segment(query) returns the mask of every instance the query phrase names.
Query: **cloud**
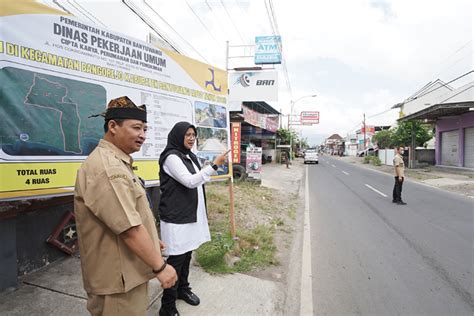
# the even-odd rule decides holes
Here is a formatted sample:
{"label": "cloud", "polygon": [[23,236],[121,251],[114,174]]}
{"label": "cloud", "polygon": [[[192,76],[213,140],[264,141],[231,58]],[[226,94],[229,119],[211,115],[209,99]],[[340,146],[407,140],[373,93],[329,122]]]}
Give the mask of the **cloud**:
{"label": "cloud", "polygon": [[[396,111],[389,111],[380,115],[372,116],[388,109],[395,103],[400,102],[430,81],[438,78],[447,81],[473,69],[473,29],[473,4],[471,0],[432,1],[424,0],[341,0],[323,1],[301,0],[272,0],[282,38],[283,49],[292,88],[292,96],[286,88],[281,65],[276,67],[280,72],[280,85],[279,102],[270,104],[287,115],[290,110],[290,100],[309,94],[319,94],[316,99],[303,101],[295,106],[297,111],[313,109],[321,111],[321,124],[311,127],[301,127],[305,134],[345,133],[361,122],[363,113],[367,114],[373,124],[385,124],[397,118]],[[255,36],[272,34],[267,13],[269,0],[259,1],[224,0],[220,1],[185,0],[181,1],[147,1],[157,13],[164,18],[171,28],[141,2],[135,2],[159,26],[161,31],[179,45],[187,56],[202,60],[202,56],[213,65],[224,68],[226,61],[225,41],[229,41],[232,46],[253,43]],[[95,10],[105,2],[93,2],[83,4],[113,28],[143,39],[143,27],[139,36],[135,30],[141,22],[136,18],[124,19],[123,10],[134,15],[117,0],[105,10]],[[230,60],[230,66],[252,66],[252,58]],[[252,48],[241,49],[231,48],[231,55],[252,54]],[[109,12],[113,6],[121,18],[117,18],[116,14],[111,18]],[[123,20],[131,21],[124,26]]]}

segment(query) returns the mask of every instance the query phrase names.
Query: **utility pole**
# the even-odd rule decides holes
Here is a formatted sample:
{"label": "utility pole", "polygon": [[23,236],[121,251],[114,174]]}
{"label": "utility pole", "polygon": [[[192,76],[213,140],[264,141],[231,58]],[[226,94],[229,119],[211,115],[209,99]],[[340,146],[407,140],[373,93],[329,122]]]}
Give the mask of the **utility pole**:
{"label": "utility pole", "polygon": [[293,151],[292,146],[293,148],[293,142],[291,128],[291,120],[293,119],[292,114],[293,116],[293,110],[294,102],[295,101],[291,100],[290,111],[290,113],[288,121],[288,127],[290,138],[290,148],[288,160],[289,158],[290,162],[293,157]]}
{"label": "utility pole", "polygon": [[[283,128],[283,116],[281,115],[279,115],[279,121],[280,129]],[[282,113],[282,109],[280,107],[280,113]]]}
{"label": "utility pole", "polygon": [[416,141],[415,124],[416,123],[412,122],[411,131],[411,147],[409,151],[409,153],[411,157],[409,164],[409,168],[415,168],[416,159],[415,154],[416,156]]}
{"label": "utility pole", "polygon": [[366,123],[365,112],[363,115],[363,125],[364,133],[363,131],[364,137],[364,152],[366,149]]}
{"label": "utility pole", "polygon": [[293,114],[294,106],[297,102],[305,98],[314,98],[318,95],[314,94],[313,95],[309,95],[303,96],[294,101],[295,100],[290,100],[290,113],[288,123],[288,128],[290,135],[290,155],[292,159],[293,150],[292,152],[293,143],[291,130],[291,126],[293,118]]}

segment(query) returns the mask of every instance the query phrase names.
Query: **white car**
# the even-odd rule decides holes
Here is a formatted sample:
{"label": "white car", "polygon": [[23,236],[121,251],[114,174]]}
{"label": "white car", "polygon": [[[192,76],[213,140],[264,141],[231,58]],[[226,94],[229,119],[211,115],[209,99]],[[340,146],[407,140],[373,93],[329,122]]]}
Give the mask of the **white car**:
{"label": "white car", "polygon": [[319,157],[318,152],[314,149],[307,149],[304,156],[304,163],[314,163],[318,164],[319,162]]}

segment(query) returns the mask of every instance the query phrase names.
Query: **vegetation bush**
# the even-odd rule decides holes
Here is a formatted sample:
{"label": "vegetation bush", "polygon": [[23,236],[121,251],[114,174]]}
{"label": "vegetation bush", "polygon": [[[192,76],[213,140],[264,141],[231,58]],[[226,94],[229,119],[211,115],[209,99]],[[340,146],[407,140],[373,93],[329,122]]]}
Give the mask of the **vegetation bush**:
{"label": "vegetation bush", "polygon": [[372,164],[376,166],[381,166],[381,161],[379,157],[375,156],[373,156],[371,160],[372,160]]}

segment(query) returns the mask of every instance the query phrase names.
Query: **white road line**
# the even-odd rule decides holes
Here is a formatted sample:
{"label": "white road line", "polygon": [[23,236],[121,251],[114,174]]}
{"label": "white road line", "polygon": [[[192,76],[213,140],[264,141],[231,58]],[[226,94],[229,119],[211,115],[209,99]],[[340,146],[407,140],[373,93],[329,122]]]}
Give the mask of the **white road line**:
{"label": "white road line", "polygon": [[342,173],[346,174],[344,175],[349,175],[349,173],[345,171],[342,171]]}
{"label": "white road line", "polygon": [[383,196],[383,197],[387,197],[387,195],[376,189],[368,184],[365,184],[365,186],[377,193]]}
{"label": "white road line", "polygon": [[336,166],[334,164],[330,165],[334,168],[336,168]]}
{"label": "white road line", "polygon": [[305,203],[304,220],[302,253],[302,261],[300,299],[300,315],[313,315],[312,273],[311,250],[311,235],[310,230],[309,207],[309,196],[308,173],[308,168],[306,168],[305,191]]}

